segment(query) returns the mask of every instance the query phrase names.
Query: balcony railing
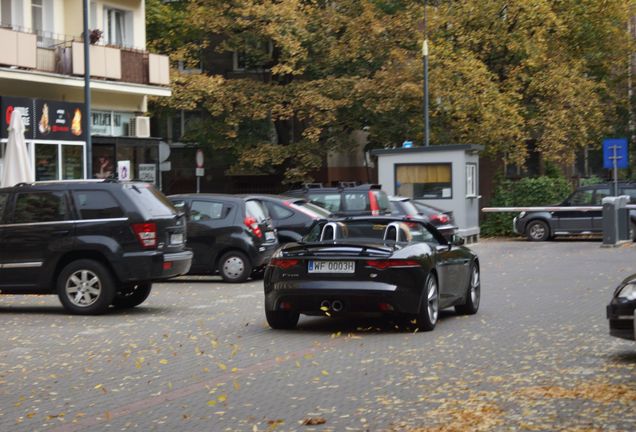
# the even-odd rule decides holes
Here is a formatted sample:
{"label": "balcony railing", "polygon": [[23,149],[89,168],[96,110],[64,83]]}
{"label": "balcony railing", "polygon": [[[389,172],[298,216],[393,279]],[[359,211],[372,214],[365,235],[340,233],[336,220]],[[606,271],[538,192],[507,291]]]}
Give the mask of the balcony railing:
{"label": "balcony railing", "polygon": [[[80,38],[71,38],[67,37],[57,38],[49,36],[44,38],[34,33],[17,31],[6,28],[0,28],[0,67],[5,66],[22,69],[76,76],[84,76],[84,47]],[[169,73],[169,61],[167,56],[159,55],[140,50],[102,45],[90,45],[90,65],[91,77],[117,82],[166,86],[170,84]]]}

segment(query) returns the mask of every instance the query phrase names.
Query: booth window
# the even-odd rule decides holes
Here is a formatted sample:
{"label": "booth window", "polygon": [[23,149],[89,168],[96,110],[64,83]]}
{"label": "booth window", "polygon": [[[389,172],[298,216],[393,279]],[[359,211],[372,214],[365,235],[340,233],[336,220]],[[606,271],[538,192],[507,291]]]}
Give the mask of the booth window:
{"label": "booth window", "polygon": [[473,163],[467,163],[466,166],[466,197],[477,197],[477,165]]}
{"label": "booth window", "polygon": [[452,199],[452,186],[451,163],[434,163],[432,164],[412,164],[396,165],[396,190],[399,195],[408,196],[418,199]]}

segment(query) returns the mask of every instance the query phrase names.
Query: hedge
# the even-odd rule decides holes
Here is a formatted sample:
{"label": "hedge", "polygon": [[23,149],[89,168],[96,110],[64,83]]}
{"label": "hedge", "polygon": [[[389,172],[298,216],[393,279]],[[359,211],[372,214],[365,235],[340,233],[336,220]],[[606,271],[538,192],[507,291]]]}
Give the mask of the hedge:
{"label": "hedge", "polygon": [[[571,192],[571,187],[566,179],[544,176],[535,178],[524,178],[516,181],[506,180],[500,181],[495,190],[490,207],[508,207],[552,205],[562,202]],[[518,213],[484,213],[481,225],[481,236],[504,236],[514,234],[512,227],[513,219]]]}

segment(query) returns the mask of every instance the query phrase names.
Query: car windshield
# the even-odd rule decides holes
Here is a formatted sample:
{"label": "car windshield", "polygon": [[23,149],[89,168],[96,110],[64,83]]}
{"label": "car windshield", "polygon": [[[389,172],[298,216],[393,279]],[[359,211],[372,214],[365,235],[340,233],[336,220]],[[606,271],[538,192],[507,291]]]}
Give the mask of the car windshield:
{"label": "car windshield", "polygon": [[246,200],[246,210],[247,216],[252,217],[260,223],[268,218],[268,214],[264,207],[258,201],[254,200]]}
{"label": "car windshield", "polygon": [[292,203],[291,206],[297,208],[301,211],[313,217],[318,218],[327,218],[331,216],[331,214],[328,210],[324,208],[306,201],[300,200]]}
{"label": "car windshield", "polygon": [[371,192],[375,197],[378,203],[379,208],[383,212],[390,212],[390,204],[389,199],[387,195],[384,191],[380,190],[372,190]]}
{"label": "car windshield", "polygon": [[159,217],[172,216],[178,213],[172,202],[159,191],[151,184],[147,183],[124,183],[123,191],[126,193],[133,202],[137,203],[140,208],[146,210],[154,217]]}
{"label": "car windshield", "polygon": [[411,216],[415,216],[421,213],[418,210],[411,201],[402,201],[401,204],[402,209],[404,213],[405,214]]}
{"label": "car windshield", "polygon": [[304,242],[311,242],[339,240],[367,241],[368,242],[382,242],[389,241],[394,242],[399,239],[399,242],[431,242],[438,243],[438,241],[433,233],[425,226],[416,222],[409,222],[386,220],[345,220],[343,221],[334,221],[330,222],[324,221],[315,225],[309,233],[303,239]]}

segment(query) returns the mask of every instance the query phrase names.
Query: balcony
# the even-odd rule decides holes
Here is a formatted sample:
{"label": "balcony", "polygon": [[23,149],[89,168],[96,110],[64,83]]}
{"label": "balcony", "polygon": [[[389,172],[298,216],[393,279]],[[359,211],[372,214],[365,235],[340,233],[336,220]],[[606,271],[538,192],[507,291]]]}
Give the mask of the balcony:
{"label": "balcony", "polygon": [[[80,38],[66,37],[43,37],[34,33],[22,32],[0,27],[0,67],[58,74],[68,76],[84,76],[84,47]],[[139,50],[118,47],[99,45],[90,45],[90,67],[91,77],[101,80],[123,84],[127,83],[156,86],[170,86],[168,56],[154,54]]]}

